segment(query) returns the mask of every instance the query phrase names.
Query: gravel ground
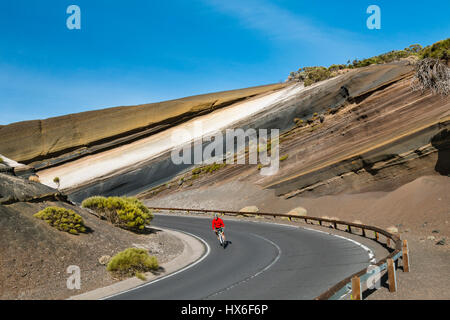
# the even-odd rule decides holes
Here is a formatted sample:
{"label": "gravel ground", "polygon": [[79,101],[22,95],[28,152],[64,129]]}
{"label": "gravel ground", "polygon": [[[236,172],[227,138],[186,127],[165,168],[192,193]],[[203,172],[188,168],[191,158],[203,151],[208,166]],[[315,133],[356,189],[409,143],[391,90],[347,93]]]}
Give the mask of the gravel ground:
{"label": "gravel ground", "polygon": [[[83,209],[71,206],[65,203],[47,203],[18,203],[7,206],[0,206],[0,232],[3,244],[0,248],[0,299],[62,299],[114,283],[120,279],[114,279],[106,270],[106,266],[99,262],[99,258],[106,255],[113,256],[120,251],[130,247],[141,247],[149,249],[151,254],[157,257],[159,263],[164,263],[173,259],[183,251],[183,243],[176,237],[156,228],[150,228],[146,234],[138,234],[115,227],[105,221],[100,220]],[[90,232],[76,236],[68,233],[59,231],[49,226],[43,221],[36,219],[31,215],[50,205],[66,207],[74,210],[82,216],[86,226],[90,228]],[[66,269],[72,265],[80,267],[81,286],[79,290],[69,290],[66,283],[69,276]]]}

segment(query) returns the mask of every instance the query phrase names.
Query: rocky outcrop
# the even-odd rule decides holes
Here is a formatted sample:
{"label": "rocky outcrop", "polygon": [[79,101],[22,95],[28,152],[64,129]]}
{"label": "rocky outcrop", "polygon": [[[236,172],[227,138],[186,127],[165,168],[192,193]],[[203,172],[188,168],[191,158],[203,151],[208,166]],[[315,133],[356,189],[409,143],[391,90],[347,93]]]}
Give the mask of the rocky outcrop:
{"label": "rocky outcrop", "polygon": [[392,190],[421,176],[438,173],[447,175],[450,151],[448,134],[450,119],[450,97],[435,95],[428,91],[423,93],[412,91],[411,86],[412,73],[408,72],[392,81],[388,81],[356,96],[349,89],[349,96],[341,106],[324,113],[325,117],[323,123],[316,123],[300,128],[293,129],[282,144],[282,153],[289,153],[289,159],[284,162],[281,170],[277,175],[259,180],[260,185],[275,190],[276,194],[291,197],[296,195],[307,196],[315,196],[348,192],[382,191]]}
{"label": "rocky outcrop", "polygon": [[13,174],[14,170],[13,168],[5,164],[0,163],[0,173],[9,174]]}
{"label": "rocky outcrop", "polygon": [[[375,93],[393,85],[412,72],[412,68],[407,62],[399,62],[390,64],[373,66],[353,70],[343,75],[310,86],[299,91],[295,86],[285,88],[283,98],[275,101],[268,107],[257,113],[233,124],[235,128],[271,129],[276,128],[285,133],[295,127],[294,118],[309,119],[315,113],[323,114],[329,110],[339,110],[347,105],[366,99]],[[78,185],[70,190],[73,201],[80,201],[91,194],[113,195],[118,194],[132,194],[168,180],[186,168],[184,165],[176,165],[171,161],[170,154],[164,154],[155,159],[134,164],[112,174]],[[58,176],[64,179],[64,173],[57,170],[63,171],[63,166],[50,170],[50,172],[40,172],[49,176]],[[268,94],[267,97],[279,94],[278,93]]]}
{"label": "rocky outcrop", "polygon": [[312,195],[317,196],[321,195],[382,190],[392,190],[422,175],[430,175],[439,170],[443,173],[448,171],[448,164],[450,159],[447,154],[449,149],[439,150],[429,141],[435,141],[434,145],[438,144],[443,148],[450,140],[448,136],[441,133],[447,131],[450,126],[450,120],[431,126],[407,136],[380,146],[374,149],[332,164],[326,165],[320,169],[314,170],[286,181],[270,186],[276,190],[276,194],[288,198],[299,195],[304,196]]}
{"label": "rocky outcrop", "polygon": [[[283,133],[280,152],[288,157],[282,162],[280,171],[274,176],[261,177],[258,170],[250,171],[251,166],[228,166],[219,171],[229,178],[246,171],[246,178],[265,188],[274,189],[277,195],[291,196],[299,194],[319,194],[376,190],[381,187],[391,189],[414,179],[419,175],[448,171],[448,152],[447,135],[441,131],[447,128],[449,101],[448,97],[435,96],[430,93],[413,92],[409,86],[414,70],[407,60],[398,62],[355,69],[336,77],[299,89],[299,85],[290,85],[281,90],[263,95],[271,102],[250,116],[238,118],[231,125],[236,128],[278,129]],[[93,194],[106,195],[134,194],[167,182],[191,165],[176,165],[171,161],[170,152],[162,148],[163,143],[155,138],[167,132],[141,139],[146,135],[174,124],[163,121],[156,126],[144,127],[135,132],[129,131],[121,137],[110,132],[111,128],[99,128],[89,117],[91,112],[59,118],[67,122],[70,117],[81,117],[83,126],[93,126],[83,131],[83,146],[71,151],[62,148],[63,155],[55,156],[44,142],[47,159],[32,163],[45,184],[52,186],[52,179],[57,176],[61,178],[63,189],[71,194],[71,200],[80,201]],[[143,110],[150,112],[149,106],[140,110],[136,107],[108,109],[93,113],[106,119],[112,116],[123,116],[125,122],[132,122],[130,113],[134,112],[151,122]],[[159,153],[149,156],[143,151],[141,158],[131,157],[139,154],[143,145],[148,150],[158,149]],[[121,158],[127,158],[127,165],[109,170]],[[245,103],[232,105],[211,115],[205,115],[203,119],[234,108]],[[103,129],[107,138],[90,142]],[[268,92],[279,87],[265,87],[259,92]],[[81,128],[76,125],[77,129],[66,128],[69,135]],[[201,107],[198,115],[212,108]],[[182,116],[173,121],[183,127],[178,121],[184,121]],[[221,181],[213,174],[209,180]],[[179,100],[193,99],[198,103],[198,96]],[[92,153],[98,154],[73,161]],[[227,104],[235,101],[228,96]],[[249,104],[258,99],[251,99]],[[128,145],[117,148],[121,144]],[[441,136],[446,139],[435,138]]]}
{"label": "rocky outcrop", "polygon": [[258,94],[268,92],[282,88],[284,84],[270,85],[201,95],[156,103],[125,107],[118,107],[80,113],[46,119],[20,122],[0,127],[0,153],[19,162],[27,164],[32,163],[34,167],[41,169],[50,166],[69,161],[90,154],[122,145],[149,135],[191,118]]}
{"label": "rocky outcrop", "polygon": [[18,202],[32,202],[55,201],[61,201],[68,202],[67,197],[56,190],[42,184],[11,175],[0,173],[0,205],[12,204]]}
{"label": "rocky outcrop", "polygon": [[229,165],[216,173],[195,181],[193,185],[209,187],[222,181],[233,180],[252,182],[285,198],[314,197],[325,195],[359,193],[378,191],[391,191],[422,176],[435,174],[448,175],[450,159],[449,127],[450,123],[450,98],[433,94],[428,91],[422,93],[411,90],[412,68],[405,61],[378,66],[373,66],[350,72],[342,76],[314,84],[293,97],[257,114],[250,119],[244,119],[237,126],[245,128],[280,128],[283,133],[280,139],[280,155],[288,156],[280,165],[280,169],[274,176],[261,176],[256,166],[237,166]]}

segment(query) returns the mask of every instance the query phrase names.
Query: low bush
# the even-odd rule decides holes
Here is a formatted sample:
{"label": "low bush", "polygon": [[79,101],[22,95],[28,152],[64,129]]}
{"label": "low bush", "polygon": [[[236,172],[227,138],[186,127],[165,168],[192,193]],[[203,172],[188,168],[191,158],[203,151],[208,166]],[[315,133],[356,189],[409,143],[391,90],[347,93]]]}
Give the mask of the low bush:
{"label": "low bush", "polygon": [[132,197],[108,197],[94,196],[84,200],[82,203],[82,207],[92,209],[101,217],[122,228],[134,231],[143,231],[146,225],[150,223],[153,218],[152,212],[137,199]]}
{"label": "low bush", "polygon": [[355,59],[352,61],[348,60],[346,64],[334,64],[326,68],[321,66],[317,67],[304,67],[295,72],[291,72],[286,81],[298,81],[303,82],[306,87],[316,82],[324,80],[338,75],[340,70],[364,67],[374,64],[379,64],[388,63],[413,56],[421,59],[425,59],[429,58],[441,60],[448,64],[450,60],[450,38],[447,38],[424,48],[419,44],[413,44],[402,50],[395,50],[375,56],[361,60]]}
{"label": "low bush", "polygon": [[205,166],[194,168],[192,171],[192,176],[197,176],[202,173],[212,173],[226,166],[226,163],[214,163]]}
{"label": "low bush", "polygon": [[305,73],[304,81],[304,85],[307,86],[311,85],[317,82],[325,80],[332,77],[332,72],[330,71],[326,68],[321,66],[317,67],[304,67],[303,70]]}
{"label": "low bush", "polygon": [[294,118],[294,123],[298,126],[299,126],[303,125],[304,121],[302,119],[298,118]]}
{"label": "low bush", "polygon": [[137,278],[143,281],[146,281],[147,279],[145,275],[146,274],[144,274],[140,272],[136,272],[135,275]]}
{"label": "low bush", "polygon": [[202,171],[201,167],[197,167],[199,168],[195,168],[192,170],[192,174],[195,175],[200,174]]}
{"label": "low bush", "polygon": [[77,214],[72,210],[67,209],[58,207],[48,207],[33,215],[38,218],[47,222],[51,226],[56,228],[61,231],[65,231],[73,234],[77,234],[86,232],[86,229],[84,225],[84,222],[81,216]]}
{"label": "low bush", "polygon": [[1,156],[0,158],[0,164],[3,164],[4,162],[3,158]]}
{"label": "low bush", "polygon": [[303,82],[304,86],[308,86],[319,81],[325,80],[334,76],[337,74],[334,70],[335,69],[326,68],[322,66],[316,66],[312,67],[305,67],[301,68],[296,72],[291,72],[288,78],[288,81],[294,81],[292,80]]}
{"label": "low bush", "polygon": [[450,55],[449,47],[450,39],[447,39],[436,43],[423,49],[421,45],[417,44],[414,44],[402,50],[395,50],[375,56],[361,60],[355,59],[352,61],[348,60],[346,64],[333,64],[327,68],[322,66],[308,67],[304,67],[295,72],[291,72],[286,81],[298,81],[303,82],[305,86],[308,86],[319,81],[325,80],[338,75],[340,70],[365,67],[374,64],[381,64],[395,61],[412,56],[424,58],[428,57],[448,60]]}
{"label": "low bush", "polygon": [[279,161],[283,161],[287,159],[289,155],[287,154],[285,155],[284,155],[281,157],[280,157]]}
{"label": "low bush", "polygon": [[338,65],[334,64],[328,67],[328,71],[333,72],[347,68],[348,67],[344,64],[340,64]]}
{"label": "low bush", "polygon": [[118,276],[131,276],[135,275],[139,277],[143,272],[153,271],[158,269],[159,267],[156,257],[150,256],[147,250],[138,248],[128,248],[112,257],[107,266],[107,271],[108,271]]}
{"label": "low bush", "polygon": [[58,189],[60,185],[60,178],[58,177],[54,177],[53,181],[57,186]]}
{"label": "low bush", "polygon": [[430,58],[445,60],[447,63],[450,59],[450,38],[444,40],[442,40],[435,43],[431,45],[426,47],[422,50],[421,51],[419,55],[421,59]]}

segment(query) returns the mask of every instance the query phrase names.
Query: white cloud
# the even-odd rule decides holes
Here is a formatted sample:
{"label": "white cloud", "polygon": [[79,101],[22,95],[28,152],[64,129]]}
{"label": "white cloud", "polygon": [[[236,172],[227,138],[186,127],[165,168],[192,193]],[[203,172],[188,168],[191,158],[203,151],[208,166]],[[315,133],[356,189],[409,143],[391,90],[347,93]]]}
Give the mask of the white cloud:
{"label": "white cloud", "polygon": [[304,41],[310,44],[321,45],[319,44],[336,45],[344,40],[348,44],[356,39],[356,35],[348,31],[320,26],[309,19],[293,13],[274,4],[263,0],[259,1],[253,0],[225,0],[203,0],[217,11],[237,17],[244,27],[261,31],[271,40],[276,41]]}

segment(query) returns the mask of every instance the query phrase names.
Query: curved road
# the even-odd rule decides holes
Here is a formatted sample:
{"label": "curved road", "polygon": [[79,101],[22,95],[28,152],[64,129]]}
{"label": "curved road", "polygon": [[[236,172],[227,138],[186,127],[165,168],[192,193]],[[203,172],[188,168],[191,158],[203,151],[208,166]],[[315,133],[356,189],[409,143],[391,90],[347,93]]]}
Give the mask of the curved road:
{"label": "curved road", "polygon": [[226,236],[231,243],[224,249],[219,246],[217,239],[211,229],[211,219],[161,215],[156,215],[152,225],[156,227],[170,228],[188,232],[202,238],[209,246],[209,253],[202,261],[190,268],[161,280],[157,280],[127,292],[109,298],[112,299],[272,299],[312,299],[339,281],[369,265],[369,254],[362,247],[348,240],[323,233],[292,226],[258,222],[250,222],[224,219]]}

